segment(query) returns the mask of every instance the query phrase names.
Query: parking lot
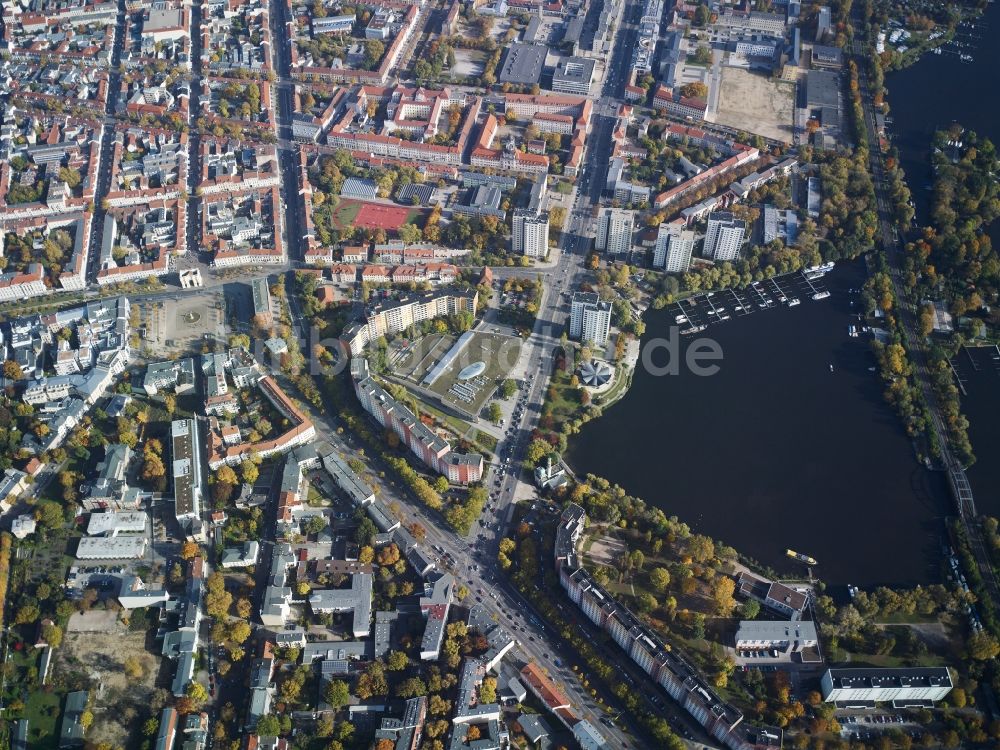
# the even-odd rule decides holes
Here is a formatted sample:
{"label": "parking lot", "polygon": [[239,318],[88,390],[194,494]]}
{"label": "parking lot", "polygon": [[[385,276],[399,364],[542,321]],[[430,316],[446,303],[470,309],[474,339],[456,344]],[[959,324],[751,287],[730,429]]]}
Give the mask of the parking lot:
{"label": "parking lot", "polygon": [[919,741],[924,733],[919,724],[900,714],[890,714],[881,713],[870,715],[866,714],[840,715],[835,716],[841,727],[840,735],[846,739],[859,741],[876,740],[881,736],[889,732],[900,733],[915,741]]}

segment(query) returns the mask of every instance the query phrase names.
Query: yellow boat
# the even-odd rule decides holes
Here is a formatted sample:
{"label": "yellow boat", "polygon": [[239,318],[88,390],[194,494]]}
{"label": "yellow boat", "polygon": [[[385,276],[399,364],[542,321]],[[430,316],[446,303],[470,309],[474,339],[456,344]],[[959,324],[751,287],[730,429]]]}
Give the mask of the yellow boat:
{"label": "yellow boat", "polygon": [[786,549],[786,555],[808,565],[816,565],[817,561],[811,557],[795,551],[791,549]]}

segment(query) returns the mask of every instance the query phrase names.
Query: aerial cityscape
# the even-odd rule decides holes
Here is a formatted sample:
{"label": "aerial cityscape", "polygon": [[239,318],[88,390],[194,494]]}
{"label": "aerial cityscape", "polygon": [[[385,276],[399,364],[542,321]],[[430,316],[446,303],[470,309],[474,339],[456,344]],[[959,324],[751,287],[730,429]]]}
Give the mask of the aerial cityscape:
{"label": "aerial cityscape", "polygon": [[990,0],[59,0],[3,0],[0,24],[0,750],[882,750],[1000,748],[1000,158],[1000,47],[991,39],[1000,17]]}

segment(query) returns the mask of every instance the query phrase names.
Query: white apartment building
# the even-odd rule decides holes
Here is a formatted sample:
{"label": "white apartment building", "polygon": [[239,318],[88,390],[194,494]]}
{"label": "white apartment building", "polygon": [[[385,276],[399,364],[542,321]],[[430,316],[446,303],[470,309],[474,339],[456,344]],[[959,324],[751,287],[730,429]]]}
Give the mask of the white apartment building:
{"label": "white apartment building", "polygon": [[828,669],[821,679],[821,688],[824,701],[872,708],[874,703],[891,701],[901,705],[909,701],[941,701],[954,687],[948,669],[944,667],[913,667],[909,668],[886,668]]}
{"label": "white apartment building", "polygon": [[520,210],[515,210],[513,214],[512,227],[512,248],[514,253],[535,258],[546,258],[548,251],[549,216],[547,212],[537,213]]}
{"label": "white apartment building", "polygon": [[632,242],[632,236],[634,229],[634,211],[612,208],[603,208],[600,215],[596,243],[596,249],[611,254],[623,254],[629,252]]}
{"label": "white apartment building", "polygon": [[709,215],[708,220],[703,255],[717,261],[732,261],[738,257],[743,243],[746,230],[746,222],[735,218],[733,214],[728,212],[714,212]]}
{"label": "white apartment building", "polygon": [[573,339],[604,346],[609,338],[612,307],[611,303],[607,301],[601,301],[596,293],[588,292],[576,292],[573,297],[571,309],[569,337]]}
{"label": "white apartment building", "polygon": [[659,228],[654,250],[653,263],[654,268],[661,268],[670,273],[682,273],[687,271],[690,265],[696,236],[694,232],[685,228],[683,224],[674,224],[662,223]]}

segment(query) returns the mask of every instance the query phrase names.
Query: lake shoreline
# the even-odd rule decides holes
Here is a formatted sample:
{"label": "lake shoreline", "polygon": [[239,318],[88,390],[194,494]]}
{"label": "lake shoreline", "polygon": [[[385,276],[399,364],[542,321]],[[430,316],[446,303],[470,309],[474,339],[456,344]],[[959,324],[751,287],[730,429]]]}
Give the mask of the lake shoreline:
{"label": "lake shoreline", "polygon": [[[613,408],[606,407],[600,418],[587,422],[569,442],[567,461],[577,475],[594,474],[623,487],[628,493],[683,519],[693,528],[739,550],[743,558],[800,578],[803,572],[784,556],[785,547],[799,548],[821,560],[813,573],[830,584],[879,585],[910,585],[939,581],[939,551],[947,505],[944,481],[917,462],[912,441],[906,437],[896,415],[881,397],[882,382],[868,369],[874,362],[865,339],[848,337],[846,325],[825,331],[822,338],[832,344],[825,355],[815,346],[809,347],[810,368],[819,388],[830,364],[850,382],[846,392],[862,389],[863,409],[870,410],[882,438],[891,433],[893,466],[904,468],[894,484],[891,470],[875,484],[890,486],[895,502],[901,502],[907,486],[921,509],[907,524],[913,537],[920,537],[920,551],[910,551],[905,565],[880,565],[871,561],[863,565],[838,563],[835,544],[810,541],[809,519],[790,520],[796,515],[790,510],[800,492],[788,476],[777,482],[785,498],[776,501],[765,489],[709,481],[712,497],[699,497],[691,481],[682,482],[685,491],[676,503],[666,501],[656,478],[665,467],[683,466],[686,474],[720,473],[716,462],[667,438],[663,456],[649,446],[663,443],[664,437],[644,427],[643,422],[660,413],[650,395],[648,375],[641,368],[635,372],[633,384]],[[712,326],[704,333],[739,348],[738,358],[752,367],[754,383],[765,385],[768,379],[752,356],[754,338],[777,358],[783,348],[774,341],[782,335],[798,338],[824,317],[822,305],[836,306],[835,318],[845,320],[852,314],[847,289],[859,289],[865,274],[862,260],[839,264],[832,275],[838,278],[836,299],[807,303],[793,310],[784,308]],[[745,418],[757,419],[745,403],[722,420],[707,423],[709,431],[744,430]],[[670,311],[647,310],[644,342],[662,333]],[[767,514],[788,519],[784,533],[744,536],[744,527],[768,526]],[[721,494],[742,499],[729,504],[753,509],[759,520],[741,520],[740,507],[731,507],[720,515],[730,516],[733,523],[719,522],[719,511],[724,510]],[[823,462],[803,456],[806,481],[822,475]],[[697,425],[695,420],[678,430],[694,442],[707,424]],[[724,470],[735,464],[748,471],[736,446],[736,455],[721,463]],[[640,432],[640,444],[621,447],[630,432]],[[833,498],[815,503],[814,514],[836,504]],[[766,319],[773,335],[749,329]],[[879,461],[862,458],[866,471],[876,473]],[[680,401],[702,402],[703,383],[695,398],[681,397]],[[641,470],[634,456],[639,452],[648,466]],[[680,449],[682,460],[671,459],[671,449]],[[891,527],[893,513],[879,512]],[[867,440],[875,454],[880,450],[877,441]],[[766,486],[766,472],[754,478]],[[855,419],[860,418],[856,406],[851,408]],[[767,451],[755,453],[764,462]],[[666,379],[673,385],[684,377]],[[723,387],[728,387],[734,376],[732,372]],[[773,393],[764,401],[773,405]],[[829,462],[836,471],[836,456]],[[678,397],[668,396],[673,405]]]}

